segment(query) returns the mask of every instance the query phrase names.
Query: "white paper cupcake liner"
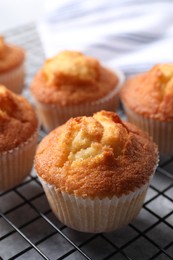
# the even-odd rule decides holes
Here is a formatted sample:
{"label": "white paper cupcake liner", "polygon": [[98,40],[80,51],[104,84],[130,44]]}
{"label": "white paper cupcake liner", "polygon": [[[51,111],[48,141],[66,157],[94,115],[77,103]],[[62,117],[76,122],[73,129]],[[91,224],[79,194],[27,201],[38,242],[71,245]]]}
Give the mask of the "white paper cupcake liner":
{"label": "white paper cupcake liner", "polygon": [[91,103],[83,103],[78,105],[64,106],[65,107],[58,105],[50,105],[44,104],[36,100],[35,101],[39,119],[43,126],[46,131],[49,132],[58,126],[66,122],[69,118],[73,117],[82,116],[89,116],[94,115],[92,114],[101,110],[114,111],[114,113],[117,109],[119,102],[119,91],[124,81],[124,75],[120,72],[116,70],[115,72],[119,79],[119,82],[115,89],[109,93],[109,94],[102,98],[98,100],[90,102]]}
{"label": "white paper cupcake liner", "polygon": [[119,198],[115,196],[111,198],[95,199],[88,198],[84,198],[69,194],[67,192],[63,192],[53,186],[48,184],[41,177],[40,180],[45,192],[49,203],[52,210],[61,222],[73,229],[84,232],[96,233],[113,231],[123,226],[128,224],[132,219],[134,219],[139,212],[143,204],[148,187],[153,175],[152,175],[149,180],[146,184],[127,195],[124,195]]}
{"label": "white paper cupcake liner", "polygon": [[171,122],[166,122],[148,118],[136,113],[124,104],[123,105],[124,109],[127,116],[128,121],[134,124],[149,134],[152,138],[157,144],[159,148],[159,152],[162,154],[172,155],[173,153],[173,121]]}
{"label": "white paper cupcake liner", "polygon": [[30,172],[32,168],[34,156],[36,149],[38,133],[36,131],[27,141],[21,144],[17,147],[11,150],[0,153],[0,191],[4,191],[8,189],[12,188],[17,185],[26,178],[26,177]]}
{"label": "white paper cupcake liner", "polygon": [[15,93],[20,94],[22,91],[24,84],[24,75],[25,77],[24,68],[24,63],[21,64],[21,65],[16,68],[13,69],[3,73],[0,73],[0,84],[4,85],[5,86],[9,89]]}

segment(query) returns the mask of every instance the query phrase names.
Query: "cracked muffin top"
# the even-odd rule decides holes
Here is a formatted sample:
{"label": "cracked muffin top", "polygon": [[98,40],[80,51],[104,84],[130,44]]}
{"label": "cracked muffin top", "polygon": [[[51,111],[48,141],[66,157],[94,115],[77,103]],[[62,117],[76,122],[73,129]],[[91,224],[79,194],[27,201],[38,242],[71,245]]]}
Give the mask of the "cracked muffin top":
{"label": "cracked muffin top", "polygon": [[7,44],[2,36],[0,36],[0,73],[3,73],[7,71],[15,68],[21,64],[23,63],[25,56],[24,50],[20,47],[12,45]]}
{"label": "cracked muffin top", "polygon": [[91,57],[86,56],[80,52],[72,51],[63,51],[51,59],[48,59],[44,64],[40,71],[36,75],[31,85],[31,91],[34,97],[41,102],[48,104],[59,104],[64,106],[67,105],[78,104],[84,102],[89,102],[94,101],[103,97],[113,90],[114,90],[118,83],[118,77],[111,71],[101,66],[98,60]]}
{"label": "cracked muffin top", "polygon": [[78,196],[96,198],[111,197],[115,195],[119,197],[123,194],[127,194],[146,183],[152,174],[157,163],[158,154],[156,145],[149,139],[148,135],[129,123],[121,121],[116,113],[105,111],[95,113],[92,117],[82,117],[72,118],[63,125],[57,128],[42,140],[38,148],[35,159],[35,167],[38,174],[41,178],[58,189]]}
{"label": "cracked muffin top", "polygon": [[4,152],[12,149],[24,142],[33,135],[36,130],[38,125],[36,116],[35,112],[32,107],[24,97],[15,94],[4,87],[4,86],[0,85],[0,152]]}
{"label": "cracked muffin top", "polygon": [[121,97],[123,102],[130,108],[134,111],[144,116],[162,121],[173,121],[173,64],[160,64],[155,66],[149,71],[143,74],[138,75],[133,77],[129,79],[123,87],[121,91]]}

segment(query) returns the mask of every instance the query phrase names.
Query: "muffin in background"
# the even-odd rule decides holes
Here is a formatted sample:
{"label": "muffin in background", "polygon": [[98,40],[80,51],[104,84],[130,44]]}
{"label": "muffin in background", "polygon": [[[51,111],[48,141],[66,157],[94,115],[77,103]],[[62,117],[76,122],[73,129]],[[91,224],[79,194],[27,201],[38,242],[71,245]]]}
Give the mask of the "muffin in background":
{"label": "muffin in background", "polygon": [[157,166],[158,156],[157,146],[151,141],[148,135],[129,123],[121,121],[117,114],[110,112],[102,111],[96,113],[91,117],[84,116],[71,119],[61,126],[57,128],[47,135],[39,145],[35,158],[35,168],[42,184],[53,212],[58,217],[61,222],[74,229],[85,232],[91,232],[95,233],[113,231],[120,227],[129,223],[139,212],[141,208],[150,182]]}
{"label": "muffin in background", "polygon": [[9,44],[7,44],[2,36],[0,36],[0,84],[5,85],[7,88],[16,93],[19,94],[21,93],[24,85],[24,69],[25,53],[23,49],[21,47]]}
{"label": "muffin in background", "polygon": [[149,71],[143,74],[138,75],[131,78],[126,82],[121,91],[121,98],[126,115],[127,115],[128,121],[136,125],[148,133],[158,145],[160,153],[165,154],[173,154],[173,64],[160,64],[155,66]]}
{"label": "muffin in background", "polygon": [[30,172],[33,164],[33,160],[36,148],[37,140],[37,128],[38,124],[37,120],[36,115],[32,107],[24,97],[15,94],[0,84],[0,191],[5,191],[15,186],[25,179]]}
{"label": "muffin in background", "polygon": [[51,59],[46,60],[41,70],[36,75],[31,85],[31,92],[34,98],[39,117],[44,127],[48,132],[58,126],[66,122],[69,118],[84,115],[88,116],[102,109],[113,111],[117,109],[119,99],[118,94],[119,90],[124,78],[121,72],[115,71],[114,72],[102,66],[99,61],[91,57],[86,56],[80,52],[72,51],[63,51]]}

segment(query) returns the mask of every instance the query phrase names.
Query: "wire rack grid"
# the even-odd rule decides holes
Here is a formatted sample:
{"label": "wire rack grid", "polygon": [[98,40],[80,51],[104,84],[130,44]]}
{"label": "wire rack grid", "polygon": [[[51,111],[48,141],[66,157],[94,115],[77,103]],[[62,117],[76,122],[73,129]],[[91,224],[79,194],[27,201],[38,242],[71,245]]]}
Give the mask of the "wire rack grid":
{"label": "wire rack grid", "polygon": [[[166,260],[173,259],[173,157],[161,157],[158,169],[150,186],[142,209],[136,219],[127,226],[117,231],[108,233],[97,234],[83,233],[75,231],[65,226],[61,223],[55,217],[50,209],[47,201],[39,181],[33,170],[28,178],[22,183],[13,189],[0,194],[0,259],[32,259],[30,260],[49,259],[84,260],[84,259],[97,260],[107,259],[112,260],[116,259],[121,260],[150,260],[154,259],[161,260]],[[44,55],[38,35],[34,24],[30,24],[3,33],[8,41],[15,43],[24,47],[27,53],[26,72],[27,70],[25,90],[23,94],[32,101],[29,92],[28,87],[34,74],[41,66],[44,59]],[[130,68],[130,70],[125,70],[126,74],[135,73],[135,68]],[[43,131],[40,131],[40,141],[45,134]],[[123,117],[123,112],[120,108],[119,112]]]}

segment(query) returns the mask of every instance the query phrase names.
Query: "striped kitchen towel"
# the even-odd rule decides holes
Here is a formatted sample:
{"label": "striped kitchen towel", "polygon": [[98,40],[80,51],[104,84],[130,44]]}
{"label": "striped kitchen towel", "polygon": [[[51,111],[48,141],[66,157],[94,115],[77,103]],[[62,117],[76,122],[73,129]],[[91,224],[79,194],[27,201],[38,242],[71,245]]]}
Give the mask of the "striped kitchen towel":
{"label": "striped kitchen towel", "polygon": [[117,67],[121,69],[127,74],[133,74],[147,70],[155,64],[163,62],[173,62],[173,0],[135,0],[87,0],[83,1],[79,0],[66,0],[60,1],[50,0],[46,0],[45,13],[38,23],[38,28],[45,52],[48,58],[63,50],[78,50],[83,52],[88,55],[98,58],[105,64]]}

